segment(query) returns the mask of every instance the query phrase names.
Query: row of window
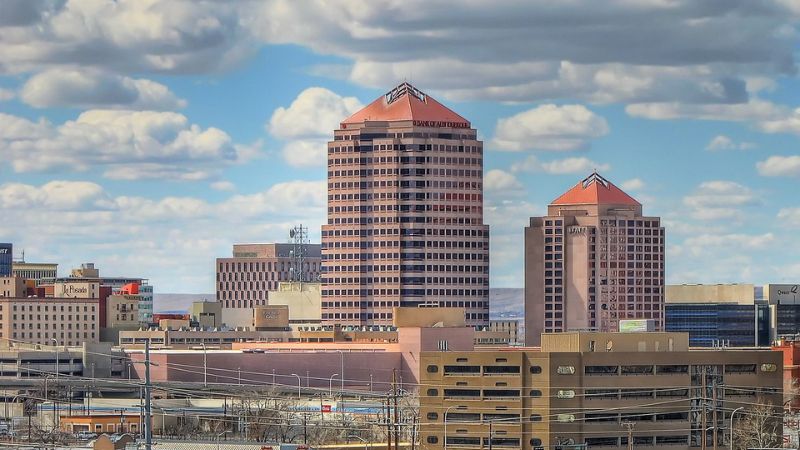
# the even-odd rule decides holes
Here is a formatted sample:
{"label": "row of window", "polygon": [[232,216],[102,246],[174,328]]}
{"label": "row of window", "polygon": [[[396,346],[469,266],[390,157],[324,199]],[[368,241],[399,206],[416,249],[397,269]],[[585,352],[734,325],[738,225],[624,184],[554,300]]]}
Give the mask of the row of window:
{"label": "row of window", "polygon": [[460,193],[469,190],[482,191],[483,187],[482,183],[478,181],[424,180],[415,180],[411,181],[403,180],[378,180],[374,181],[368,181],[328,182],[328,190],[340,189],[344,190],[351,189],[355,190],[387,188],[436,189],[448,189],[456,191]]}
{"label": "row of window", "polygon": [[[331,308],[383,308],[400,306],[400,301],[359,301],[361,302],[345,301],[339,302],[322,302],[322,309]],[[488,301],[460,301],[456,302],[440,302],[439,306],[454,307],[488,309]]]}
{"label": "row of window", "polygon": [[379,228],[377,229],[369,229],[355,230],[351,229],[339,230],[322,230],[322,237],[324,242],[326,237],[341,236],[358,236],[363,237],[377,235],[388,235],[419,236],[423,235],[434,236],[445,236],[474,237],[488,236],[488,232],[484,234],[484,230],[479,228],[473,228],[465,229],[461,228],[457,229],[448,228],[444,229],[436,228]]}
{"label": "row of window", "polygon": [[401,176],[406,176],[429,177],[433,176],[452,177],[463,177],[476,178],[482,175],[482,171],[478,170],[462,169],[428,168],[389,168],[387,169],[368,169],[334,170],[328,171],[328,179],[354,177],[373,177],[386,176],[390,177]]}
{"label": "row of window", "polygon": [[364,217],[328,218],[328,225],[364,225],[381,224],[404,223],[415,223],[420,224],[424,223],[436,225],[448,225],[452,226],[475,225],[483,225],[482,220],[477,217],[472,218],[454,217],[430,217],[404,216],[399,218],[391,217]]}
{"label": "row of window", "polygon": [[[461,165],[482,165],[482,158],[447,157],[431,156],[426,157],[422,156],[383,156],[379,157],[341,158],[330,158],[328,161],[329,166],[344,165],[357,165],[398,164],[438,164]],[[438,151],[438,145],[434,144],[433,151]]]}
{"label": "row of window", "polygon": [[[339,154],[343,153],[391,151],[429,151],[448,152],[471,153],[481,153],[482,146],[464,145],[430,144],[404,143],[381,144],[367,145],[373,138],[368,139],[353,146],[337,146],[333,145],[328,148],[328,154]],[[366,158],[361,156],[359,163]]]}
{"label": "row of window", "polygon": [[[376,272],[395,272],[400,270],[410,272],[416,271],[445,272],[488,273],[488,266],[484,265],[430,265],[413,264],[393,265],[337,265],[330,267],[322,267],[325,272],[357,272],[361,273]],[[323,275],[323,278],[329,277],[331,275]]]}
{"label": "row of window", "polygon": [[[65,305],[50,305],[46,301],[42,301],[43,304],[37,304],[35,307],[35,312],[49,312],[51,306],[52,306],[52,312],[65,312]],[[15,304],[11,306],[13,312],[19,311],[24,312],[26,309],[26,305],[17,305]],[[83,305],[83,312],[95,312],[95,305]],[[66,312],[73,312],[73,307],[71,304],[66,307]],[[27,307],[27,311],[32,312],[34,309],[34,305],[29,304]],[[82,306],[76,305],[74,309],[74,312],[80,312]],[[3,305],[0,303],[0,311],[3,311]]]}
{"label": "row of window", "polygon": [[477,289],[322,289],[322,297],[355,296],[372,296],[376,295],[393,296],[403,295],[414,296],[428,295],[435,296],[456,296],[489,297],[489,290]]}

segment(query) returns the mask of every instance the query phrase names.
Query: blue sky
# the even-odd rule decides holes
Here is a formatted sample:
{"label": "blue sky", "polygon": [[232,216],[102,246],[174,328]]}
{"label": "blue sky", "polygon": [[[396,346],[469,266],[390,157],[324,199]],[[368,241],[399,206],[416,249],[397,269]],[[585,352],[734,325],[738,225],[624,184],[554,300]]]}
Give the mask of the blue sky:
{"label": "blue sky", "polygon": [[472,121],[485,143],[485,219],[492,227],[492,287],[522,287],[522,232],[529,216],[543,213],[547,203],[595,169],[643,202],[645,213],[663,216],[668,238],[667,282],[797,282],[800,277],[800,198],[800,109],[797,58],[799,5],[795,2],[624,0],[606,2],[464,1],[454,10],[452,2],[410,1],[330,2],[292,1],[236,2],[15,0],[5,3],[0,36],[0,241],[11,241],[27,260],[59,262],[62,274],[82,262],[95,262],[105,274],[149,277],[159,292],[213,292],[214,257],[229,255],[231,243],[284,241],[294,223],[308,225],[316,242],[325,216],[324,144],[340,120],[406,79]]}

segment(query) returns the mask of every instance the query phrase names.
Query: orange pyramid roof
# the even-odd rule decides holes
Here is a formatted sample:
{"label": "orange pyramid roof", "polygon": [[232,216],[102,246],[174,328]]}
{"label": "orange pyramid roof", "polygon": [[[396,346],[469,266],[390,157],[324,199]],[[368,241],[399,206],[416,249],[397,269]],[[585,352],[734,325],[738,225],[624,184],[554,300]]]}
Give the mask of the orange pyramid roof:
{"label": "orange pyramid roof", "polygon": [[595,172],[580,182],[572,188],[553,201],[550,205],[585,205],[589,204],[594,205],[605,204],[642,206],[639,202],[627,194],[612,183]]}
{"label": "orange pyramid roof", "polygon": [[[394,121],[411,120],[423,122],[434,122],[431,126],[462,128],[470,128],[470,122],[405,81],[386,94],[380,97],[342,122],[342,128],[346,128],[347,124],[363,123],[365,121]],[[424,123],[420,126],[429,126]]]}

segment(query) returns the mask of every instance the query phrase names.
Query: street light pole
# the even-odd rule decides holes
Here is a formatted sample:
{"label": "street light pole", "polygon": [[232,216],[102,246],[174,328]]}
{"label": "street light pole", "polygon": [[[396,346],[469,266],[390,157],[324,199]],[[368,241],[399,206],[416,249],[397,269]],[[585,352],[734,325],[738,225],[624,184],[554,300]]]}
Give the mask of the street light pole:
{"label": "street light pole", "polygon": [[733,450],[733,440],[734,432],[733,423],[734,415],[740,410],[744,409],[743,405],[742,407],[737,408],[732,411],[730,418],[730,439],[729,446],[730,450]]}
{"label": "street light pole", "polygon": [[332,387],[332,382],[335,377],[339,375],[337,372],[330,377],[329,388],[329,395],[332,399],[333,398]]}
{"label": "street light pole", "polygon": [[226,430],[218,434],[217,435],[217,450],[221,449],[220,448],[220,437],[221,437],[226,434],[233,432],[230,430]]}
{"label": "street light pole", "polygon": [[365,446],[365,450],[368,450],[367,441],[363,438],[361,436],[355,435],[348,435],[347,437],[348,439],[353,438],[355,438],[361,440],[364,444]]}
{"label": "street light pole", "polygon": [[241,385],[241,369],[239,366],[237,369],[237,376],[238,384]]}
{"label": "street light pole", "polygon": [[[58,351],[59,341],[55,338],[50,338],[55,344],[55,355],[56,359],[55,364],[55,377],[56,391],[57,393],[59,388],[58,383],[59,373],[60,369],[59,364],[59,349]],[[54,428],[58,427],[58,423],[56,413],[55,402],[54,400],[53,407],[53,416]]]}
{"label": "street light pole", "polygon": [[444,441],[444,450],[447,450],[447,416],[450,409],[454,408],[458,408],[458,406],[451,406],[447,408],[446,407],[443,419],[444,425],[444,437],[443,435]]}
{"label": "street light pole", "polygon": [[301,397],[301,384],[302,380],[301,377],[297,374],[296,373],[292,373],[291,375],[297,377],[298,381],[298,399],[302,398]]}

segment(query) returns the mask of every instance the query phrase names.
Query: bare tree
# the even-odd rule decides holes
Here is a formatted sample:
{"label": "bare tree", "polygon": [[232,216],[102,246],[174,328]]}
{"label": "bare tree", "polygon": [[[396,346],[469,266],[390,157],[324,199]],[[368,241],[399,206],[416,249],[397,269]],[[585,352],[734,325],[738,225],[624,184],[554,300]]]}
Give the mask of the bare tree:
{"label": "bare tree", "polygon": [[734,447],[738,449],[745,450],[749,448],[767,448],[780,447],[782,444],[782,435],[781,431],[782,417],[782,411],[767,401],[765,404],[763,399],[758,399],[756,405],[741,412],[741,419],[735,422],[733,437],[734,437]]}

